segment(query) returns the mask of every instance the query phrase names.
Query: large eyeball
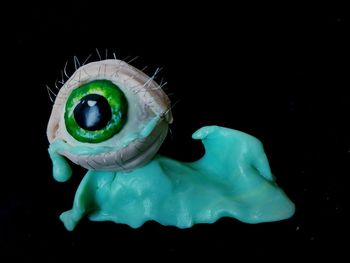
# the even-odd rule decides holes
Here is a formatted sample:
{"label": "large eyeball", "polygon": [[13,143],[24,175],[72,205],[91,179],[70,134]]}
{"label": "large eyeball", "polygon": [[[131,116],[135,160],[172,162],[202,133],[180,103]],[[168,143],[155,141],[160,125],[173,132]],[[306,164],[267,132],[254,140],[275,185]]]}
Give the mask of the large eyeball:
{"label": "large eyeball", "polygon": [[88,64],[79,68],[63,86],[57,95],[49,121],[47,131],[48,140],[52,144],[57,144],[57,152],[79,165],[88,169],[101,170],[125,171],[144,165],[155,155],[165,138],[168,130],[168,124],[172,122],[172,117],[170,107],[170,101],[167,96],[156,82],[141,71],[120,60],[105,60]]}

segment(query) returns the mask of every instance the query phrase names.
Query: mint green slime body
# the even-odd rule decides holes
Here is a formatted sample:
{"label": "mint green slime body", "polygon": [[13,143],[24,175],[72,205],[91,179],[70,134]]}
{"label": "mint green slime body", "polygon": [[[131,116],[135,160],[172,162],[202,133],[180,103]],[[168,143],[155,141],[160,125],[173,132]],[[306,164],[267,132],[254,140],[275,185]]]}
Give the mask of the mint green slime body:
{"label": "mint green slime body", "polygon": [[[76,193],[72,209],[62,214],[60,218],[68,230],[73,230],[79,221],[86,215],[93,221],[112,221],[129,225],[134,228],[139,227],[149,220],[154,220],[163,225],[170,225],[185,229],[196,223],[212,223],[222,217],[233,217],[243,222],[250,223],[257,223],[275,221],[290,218],[294,212],[294,205],[276,184],[260,141],[250,135],[231,129],[214,126],[208,126],[200,129],[192,135],[194,139],[201,139],[205,147],[206,154],[199,160],[191,163],[180,162],[158,155],[146,165],[130,172],[106,172],[89,170],[83,179]],[[51,145],[49,150],[53,163],[54,178],[59,181],[64,181],[70,178],[71,171],[65,159],[58,154],[60,142],[56,142]]]}

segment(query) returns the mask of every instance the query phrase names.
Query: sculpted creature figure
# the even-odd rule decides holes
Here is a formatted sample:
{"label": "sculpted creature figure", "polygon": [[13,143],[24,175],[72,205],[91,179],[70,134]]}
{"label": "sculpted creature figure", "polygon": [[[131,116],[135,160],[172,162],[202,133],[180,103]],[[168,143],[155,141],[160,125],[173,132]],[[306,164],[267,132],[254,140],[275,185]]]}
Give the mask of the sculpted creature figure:
{"label": "sculpted creature figure", "polygon": [[47,130],[48,139],[50,143],[49,153],[53,163],[53,177],[60,182],[68,181],[72,173],[67,160],[88,169],[76,193],[72,209],[61,214],[60,218],[68,230],[73,230],[79,221],[85,216],[94,221],[112,221],[125,224],[135,228],[139,227],[148,220],[154,220],[164,225],[172,225],[181,228],[191,227],[194,223],[212,223],[222,217],[233,217],[245,223],[259,223],[287,219],[294,214],[294,205],[276,183],[260,141],[254,137],[232,129],[216,126],[202,127],[193,134],[193,139],[202,141],[205,147],[205,154],[200,160],[190,163],[181,162],[156,154],[168,133],[168,125],[173,121],[170,101],[160,85],[155,82],[154,77],[149,77],[141,71],[123,61],[116,59],[108,59],[94,62],[81,66],[60,89],[55,100]]}

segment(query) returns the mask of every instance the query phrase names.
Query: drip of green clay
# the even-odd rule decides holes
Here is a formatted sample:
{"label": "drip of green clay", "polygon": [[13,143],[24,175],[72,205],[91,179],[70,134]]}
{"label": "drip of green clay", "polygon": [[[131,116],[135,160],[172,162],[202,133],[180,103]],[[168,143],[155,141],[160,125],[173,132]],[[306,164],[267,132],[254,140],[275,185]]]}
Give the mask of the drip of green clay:
{"label": "drip of green clay", "polygon": [[56,148],[58,144],[54,144],[50,146],[49,150],[49,154],[53,164],[53,176],[56,181],[61,182],[65,182],[70,179],[72,175],[72,171],[70,166],[64,157],[58,154]]}
{"label": "drip of green clay", "polygon": [[[190,163],[181,162],[158,155],[146,165],[129,172],[106,172],[89,170],[83,179],[76,193],[72,209],[62,214],[60,218],[68,230],[73,230],[79,221],[85,216],[95,221],[110,221],[126,224],[135,228],[139,227],[149,220],[155,220],[161,224],[187,228],[196,223],[212,223],[223,217],[232,217],[247,223],[255,223],[268,222],[286,219],[294,215],[294,205],[276,183],[269,166],[268,161],[261,144],[257,139],[247,134],[231,129],[215,126],[208,126],[200,129],[192,135],[194,139],[201,139],[205,147],[205,154],[200,160]],[[62,142],[54,142],[49,149],[54,168],[54,178],[59,181],[64,181],[70,179],[71,171],[67,162],[56,153],[63,147]]]}

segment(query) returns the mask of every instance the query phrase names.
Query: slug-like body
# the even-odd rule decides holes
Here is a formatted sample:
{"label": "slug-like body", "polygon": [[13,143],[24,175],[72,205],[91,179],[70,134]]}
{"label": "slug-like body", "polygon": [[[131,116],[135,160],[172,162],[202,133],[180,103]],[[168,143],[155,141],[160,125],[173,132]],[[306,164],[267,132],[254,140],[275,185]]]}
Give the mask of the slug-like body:
{"label": "slug-like body", "polygon": [[247,223],[269,222],[289,218],[294,214],[294,205],[277,185],[271,171],[261,143],[255,138],[247,134],[230,129],[216,126],[203,127],[193,134],[193,138],[202,140],[206,153],[200,160],[192,163],[179,162],[156,154],[167,133],[168,125],[172,120],[170,101],[157,83],[142,72],[120,60],[107,60],[91,63],[78,69],[60,91],[57,96],[48,127],[49,151],[53,164],[53,175],[57,181],[67,181],[71,175],[71,170],[65,158],[69,159],[75,163],[89,169],[78,188],[72,209],[64,213],[60,217],[68,230],[72,230],[84,216],[97,221],[112,221],[129,225],[134,228],[139,227],[148,220],[154,220],[164,225],[172,225],[181,228],[191,227],[194,223],[211,223],[226,215]]}

